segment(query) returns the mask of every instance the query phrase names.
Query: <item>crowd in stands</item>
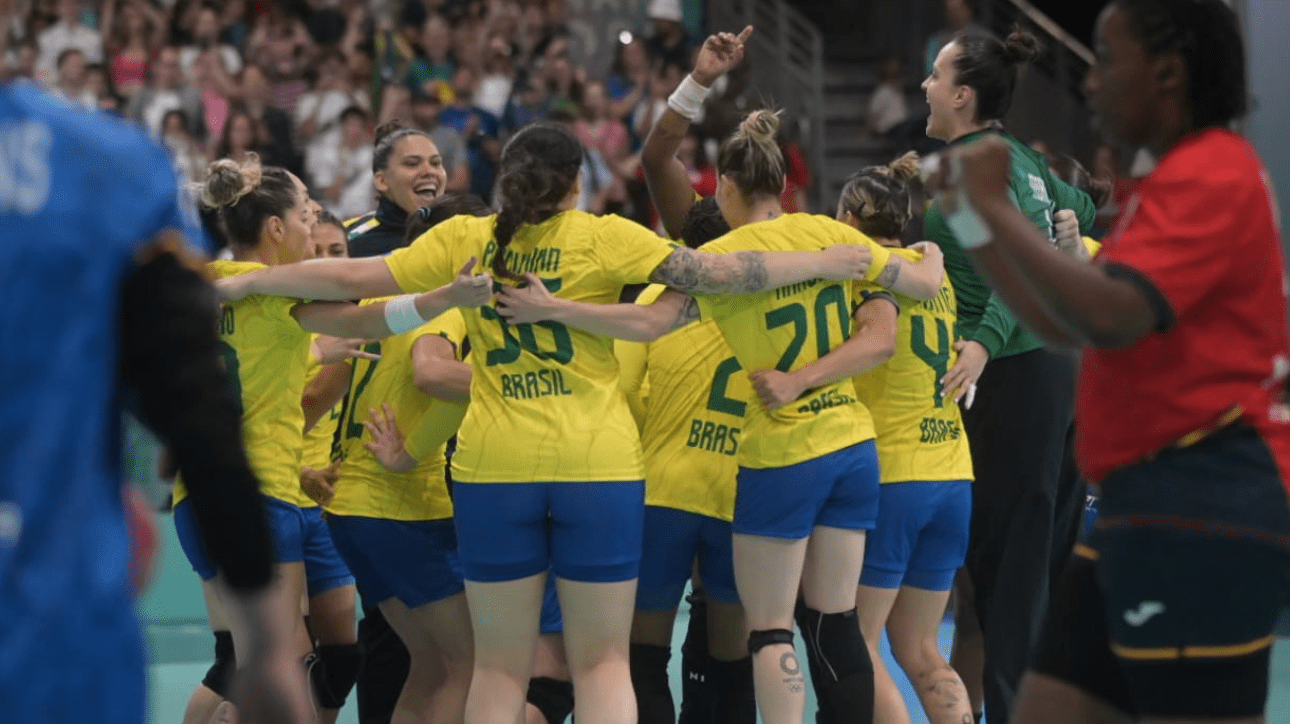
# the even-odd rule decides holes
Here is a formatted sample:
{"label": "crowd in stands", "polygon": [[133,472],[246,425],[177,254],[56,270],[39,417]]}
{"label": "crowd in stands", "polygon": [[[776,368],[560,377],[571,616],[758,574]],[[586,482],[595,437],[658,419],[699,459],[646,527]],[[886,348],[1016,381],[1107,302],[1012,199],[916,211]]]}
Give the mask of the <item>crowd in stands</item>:
{"label": "crowd in stands", "polygon": [[[328,209],[343,219],[370,211],[374,205],[371,162],[373,130],[393,117],[431,133],[449,171],[449,191],[469,191],[489,200],[501,145],[517,128],[541,119],[567,123],[587,147],[585,210],[620,213],[653,226],[636,152],[689,67],[696,44],[683,27],[680,0],[653,0],[648,6],[646,27],[620,33],[608,74],[593,73],[574,59],[568,5],[561,0],[392,0],[383,4],[351,0],[227,0],[25,0],[9,29],[8,74],[29,78],[73,103],[104,110],[143,125],[172,151],[180,176],[200,181],[208,161],[256,152],[266,164],[280,165],[300,175]],[[694,180],[709,194],[716,180],[707,159],[744,109],[738,82],[714,92],[707,115],[686,147]],[[794,169],[785,199],[803,209],[809,177],[802,152],[788,145]]]}

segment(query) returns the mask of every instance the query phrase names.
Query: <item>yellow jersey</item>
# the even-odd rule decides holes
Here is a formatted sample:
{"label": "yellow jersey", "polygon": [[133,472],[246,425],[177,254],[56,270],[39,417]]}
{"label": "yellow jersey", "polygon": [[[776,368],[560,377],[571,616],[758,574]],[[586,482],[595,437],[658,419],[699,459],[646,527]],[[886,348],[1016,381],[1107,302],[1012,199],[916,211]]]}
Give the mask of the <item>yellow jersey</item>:
{"label": "yellow jersey", "polygon": [[[972,462],[959,406],[943,397],[941,380],[956,361],[956,300],[954,290],[946,274],[938,296],[930,300],[920,301],[896,294],[900,306],[896,351],[890,359],[877,368],[854,378],[855,395],[870,410],[874,423],[883,482],[973,480]],[[911,260],[921,258],[916,252],[898,249],[891,252]],[[877,290],[877,286],[861,284],[869,290]]]}
{"label": "yellow jersey", "polygon": [[[465,482],[640,481],[644,477],[638,433],[618,384],[619,370],[611,338],[549,322],[509,325],[497,313],[495,301],[477,309],[462,310],[472,347],[471,403],[463,420],[453,461],[453,479]],[[675,247],[639,224],[614,216],[599,217],[570,209],[541,223],[520,229],[506,250],[509,268],[517,273],[531,272],[542,278],[552,293],[561,298],[596,304],[616,303],[624,285],[644,282]],[[408,247],[395,251],[385,260],[400,288],[408,292],[428,291],[451,282],[460,268],[474,255],[482,260],[475,271],[487,271],[498,248],[493,238],[494,217],[455,217],[431,229]]]}
{"label": "yellow jersey", "polygon": [[352,371],[348,409],[341,427],[342,453],[335,496],[327,508],[329,513],[404,521],[435,520],[452,517],[453,510],[445,475],[446,445],[442,445],[410,471],[398,473],[387,470],[364,445],[373,439],[363,423],[370,420],[370,410],[381,408],[382,403],[390,402],[395,418],[403,431],[415,427],[422,416],[439,414],[438,408],[450,406],[418,390],[414,383],[413,350],[417,340],[428,335],[441,335],[453,344],[459,360],[466,333],[464,320],[457,310],[450,311],[411,331],[366,346],[365,350],[381,355],[379,360],[358,359]]}
{"label": "yellow jersey", "polygon": [[[714,319],[742,366],[748,372],[771,369],[787,372],[806,366],[841,345],[850,336],[855,283],[812,280],[760,293],[734,297],[698,296],[703,316]],[[738,457],[739,465],[751,468],[779,468],[810,460],[875,437],[868,410],[855,398],[854,387],[848,379],[806,392],[801,399],[769,412],[755,396],[749,401]],[[891,253],[854,228],[828,217],[804,214],[786,214],[772,220],[745,225],[700,248],[700,252],[725,253],[743,250],[786,251],[820,250],[838,244],[865,244],[873,249],[873,261],[866,278],[875,278],[888,262]]]}
{"label": "yellow jersey", "polygon": [[[645,462],[646,504],[683,510],[728,521],[733,521],[738,454],[745,421],[746,410],[753,393],[748,378],[713,320],[684,327],[648,344],[624,343],[619,344],[625,390],[630,395],[641,389],[647,389],[641,436]],[[653,303],[667,287],[653,284],[641,293],[637,304]]]}
{"label": "yellow jersey", "polygon": [[[298,324],[290,311],[302,300],[284,297],[253,295],[241,300],[223,305],[219,328],[224,364],[241,403],[244,445],[251,468],[259,480],[262,494],[302,507],[317,506],[300,488],[299,479],[303,441],[304,414],[301,403],[310,354],[311,335]],[[206,267],[214,279],[236,276],[267,267],[257,262],[213,261]],[[186,496],[186,490],[178,480],[173,497],[177,505]]]}
{"label": "yellow jersey", "polygon": [[[343,408],[343,400],[335,405],[317,421],[314,427],[304,434],[304,447],[302,453],[302,464],[320,471],[331,465],[334,436]],[[311,353],[305,379],[306,389],[323,369],[321,363]],[[311,335],[311,344],[316,339],[319,335]]]}

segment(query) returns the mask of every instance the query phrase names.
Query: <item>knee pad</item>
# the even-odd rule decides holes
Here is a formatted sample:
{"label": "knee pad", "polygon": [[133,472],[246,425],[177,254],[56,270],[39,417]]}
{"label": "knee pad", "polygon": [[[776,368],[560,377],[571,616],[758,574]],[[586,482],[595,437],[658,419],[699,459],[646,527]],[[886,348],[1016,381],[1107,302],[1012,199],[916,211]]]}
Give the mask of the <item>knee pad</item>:
{"label": "knee pad", "polygon": [[793,646],[794,642],[793,631],[786,629],[755,630],[750,633],[748,641],[748,648],[750,656],[755,656],[759,651],[767,646],[782,644]]}
{"label": "knee pad", "polygon": [[645,644],[631,644],[629,649],[631,677],[636,696],[638,711],[638,723],[643,724],[672,724],[675,720],[676,715],[673,697],[669,685],[667,668],[671,653],[670,648]]}
{"label": "knee pad", "polygon": [[530,679],[526,697],[527,702],[536,708],[543,716],[549,724],[562,724],[572,713],[574,706],[573,682],[544,677],[537,677]]}
{"label": "knee pad", "polygon": [[708,662],[709,680],[714,700],[714,715],[711,721],[715,724],[756,724],[757,715],[755,697],[752,660],[750,656],[736,661],[724,661],[712,659]]}
{"label": "knee pad", "polygon": [[201,683],[207,688],[226,699],[236,670],[236,660],[231,632],[227,631],[215,631],[215,659]]}
{"label": "knee pad", "polygon": [[362,660],[362,653],[358,644],[320,646],[308,667],[310,681],[319,705],[322,709],[338,709],[342,708],[350,691],[357,680]]}
{"label": "knee pad", "polygon": [[813,687],[816,692],[819,707],[818,724],[868,724],[874,720],[874,670],[867,645],[859,626],[856,609],[834,614],[824,614],[803,604],[798,607],[796,617],[806,643]]}

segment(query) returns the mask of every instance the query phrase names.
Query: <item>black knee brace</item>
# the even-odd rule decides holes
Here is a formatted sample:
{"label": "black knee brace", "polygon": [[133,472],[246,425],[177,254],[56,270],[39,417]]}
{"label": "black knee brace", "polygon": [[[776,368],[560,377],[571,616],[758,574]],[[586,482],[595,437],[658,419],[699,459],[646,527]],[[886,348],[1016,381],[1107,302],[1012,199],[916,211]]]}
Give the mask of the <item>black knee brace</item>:
{"label": "black knee brace", "polygon": [[757,716],[751,656],[734,661],[725,661],[710,659],[708,663],[709,683],[713,700],[713,717],[711,721],[715,724],[755,724]]}
{"label": "black knee brace", "polygon": [[319,705],[322,709],[338,709],[342,708],[350,691],[357,680],[362,660],[362,653],[358,644],[321,645],[308,667],[310,681]]}
{"label": "black knee brace", "polygon": [[236,670],[236,660],[231,632],[227,631],[215,631],[214,635],[215,639],[215,659],[201,683],[205,687],[226,699]]}
{"label": "black knee brace", "polygon": [[799,603],[796,613],[796,619],[805,639],[812,680],[819,704],[818,724],[872,724],[874,715],[874,670],[867,645],[859,626],[856,609],[840,613],[824,614]]}
{"label": "black knee brace", "polygon": [[562,724],[572,713],[574,706],[573,682],[543,677],[530,678],[526,701],[537,709],[549,724]]}
{"label": "black knee brace", "polygon": [[632,683],[636,693],[639,724],[673,724],[676,719],[675,707],[668,679],[668,664],[670,657],[670,648],[644,644],[632,643],[630,647],[630,667]]}
{"label": "black knee brace", "polygon": [[781,644],[786,644],[790,646],[794,645],[794,636],[792,631],[787,629],[772,629],[766,630],[752,631],[749,636],[748,643],[749,654],[754,657],[759,651],[767,646]]}

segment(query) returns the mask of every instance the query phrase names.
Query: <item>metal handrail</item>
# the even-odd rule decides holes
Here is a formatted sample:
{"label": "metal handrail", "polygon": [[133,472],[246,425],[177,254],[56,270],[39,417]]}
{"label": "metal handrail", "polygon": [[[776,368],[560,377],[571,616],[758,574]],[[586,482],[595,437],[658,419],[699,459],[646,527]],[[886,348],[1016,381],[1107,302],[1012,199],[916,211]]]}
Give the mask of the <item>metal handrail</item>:
{"label": "metal handrail", "polygon": [[1067,48],[1073,54],[1089,65],[1093,65],[1095,61],[1095,56],[1089,48],[1069,33],[1047,15],[1035,7],[1027,0],[1008,0],[1015,6],[1034,24]]}
{"label": "metal handrail", "polygon": [[745,25],[753,25],[756,31],[747,46],[746,57],[754,69],[755,88],[766,100],[804,122],[802,146],[811,168],[813,183],[810,193],[816,209],[829,208],[827,184],[823,183],[824,163],[824,138],[823,39],[818,27],[784,0],[709,0],[708,9],[710,30],[736,32]]}

